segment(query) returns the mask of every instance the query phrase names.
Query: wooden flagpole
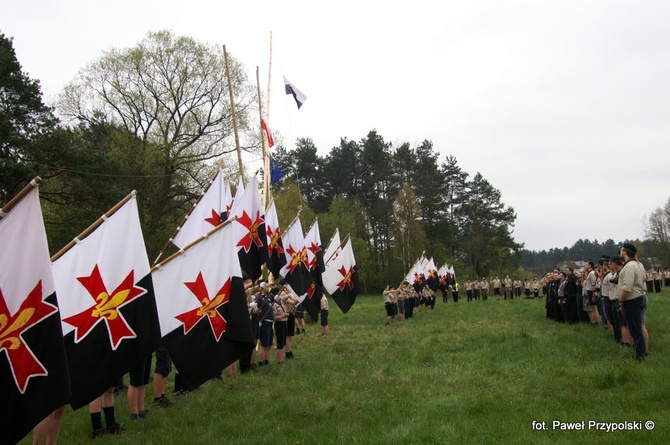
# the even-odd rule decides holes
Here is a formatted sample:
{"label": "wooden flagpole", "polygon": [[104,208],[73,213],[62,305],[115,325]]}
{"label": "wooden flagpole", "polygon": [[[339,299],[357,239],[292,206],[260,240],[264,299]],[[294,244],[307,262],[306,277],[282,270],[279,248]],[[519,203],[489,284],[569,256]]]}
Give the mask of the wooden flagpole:
{"label": "wooden flagpole", "polygon": [[42,181],[41,177],[37,176],[27,185],[12,198],[5,206],[1,208],[0,213],[0,219],[6,216],[13,207],[19,202],[31,191],[38,186],[38,184]]}
{"label": "wooden flagpole", "polygon": [[[270,149],[265,138],[263,148],[264,146],[264,191],[263,195],[265,205],[271,200],[271,182],[270,159]],[[269,65],[268,66],[268,79],[266,103],[266,111],[265,116],[267,128],[269,132],[270,124],[270,111],[271,89],[272,59],[272,31],[270,31]],[[260,107],[260,84],[257,79],[259,86],[259,109]],[[257,72],[257,78],[258,76],[258,70]]]}
{"label": "wooden flagpole", "polygon": [[231,79],[227,53],[225,45],[223,44],[224,60],[226,75],[228,81],[228,85],[229,95],[233,125],[239,169],[243,184],[246,185],[244,179],[244,170],[241,153],[237,122],[236,110],[234,98],[233,91],[232,79]]}
{"label": "wooden flagpole", "polygon": [[216,172],[209,183],[204,189],[202,194],[187,213],[184,218],[180,226],[177,227],[166,243],[161,250],[156,258],[153,263],[155,265],[159,260],[171,242],[177,234],[191,214],[207,192],[215,180],[217,175],[221,172],[223,167],[222,162],[220,162],[218,168]]}
{"label": "wooden flagpole", "polygon": [[[257,65],[256,70],[257,89],[259,112],[259,121],[263,160],[263,169],[264,173],[263,178],[263,207],[266,207],[270,199],[270,173],[269,150],[268,139],[266,131],[263,127],[262,99],[261,94],[259,74],[259,68]],[[265,124],[269,127],[268,121],[266,120]]]}
{"label": "wooden flagpole", "polygon": [[81,241],[98,227],[115,213],[132,198],[136,196],[137,192],[134,190],[102,216],[99,218],[87,228],[55,254],[51,258],[51,262],[54,262],[72,248],[76,244]]}
{"label": "wooden flagpole", "polygon": [[189,249],[203,240],[215,233],[219,230],[228,225],[238,218],[234,217],[227,220],[214,228],[208,232],[187,245],[183,248],[171,255],[161,262],[152,266],[151,270],[152,272],[157,269],[159,269],[172,260],[177,257],[181,255]]}

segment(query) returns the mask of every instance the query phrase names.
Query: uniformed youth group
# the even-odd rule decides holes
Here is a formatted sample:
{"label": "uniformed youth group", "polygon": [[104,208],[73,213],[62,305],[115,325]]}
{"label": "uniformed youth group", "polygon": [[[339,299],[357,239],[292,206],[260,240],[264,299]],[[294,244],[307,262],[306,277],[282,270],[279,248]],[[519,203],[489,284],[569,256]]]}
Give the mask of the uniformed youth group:
{"label": "uniformed youth group", "polygon": [[590,261],[578,272],[569,266],[563,271],[556,269],[546,274],[542,280],[543,288],[546,299],[546,317],[559,322],[575,323],[581,321],[590,323],[595,326],[601,325],[611,332],[616,343],[633,348],[635,360],[643,361],[648,353],[649,337],[645,322],[648,299],[647,294],[655,291],[660,293],[663,277],[665,286],[670,285],[670,271],[646,270],[637,255],[637,248],[632,243],[624,243],[617,254],[611,256],[603,255],[596,265]]}
{"label": "uniformed youth group", "polygon": [[[645,321],[648,302],[647,293],[660,292],[663,286],[670,287],[670,270],[646,269],[637,256],[637,249],[632,243],[624,243],[617,254],[611,256],[603,255],[596,265],[589,260],[582,269],[576,271],[571,266],[561,270],[557,268],[540,278],[522,280],[518,277],[512,278],[508,275],[501,279],[496,275],[490,282],[485,278],[465,281],[466,301],[487,300],[492,287],[494,299],[540,298],[542,293],[545,298],[546,317],[556,321],[569,323],[588,322],[595,326],[602,326],[610,331],[615,342],[633,348],[635,360],[643,361],[648,354],[649,337]],[[383,292],[387,324],[393,323],[396,319],[405,320],[422,310],[433,310],[437,294],[428,285],[418,289],[405,282],[396,289],[388,285]],[[455,303],[459,300],[460,285],[450,276],[449,284],[442,289],[443,301],[447,303],[450,292]]]}

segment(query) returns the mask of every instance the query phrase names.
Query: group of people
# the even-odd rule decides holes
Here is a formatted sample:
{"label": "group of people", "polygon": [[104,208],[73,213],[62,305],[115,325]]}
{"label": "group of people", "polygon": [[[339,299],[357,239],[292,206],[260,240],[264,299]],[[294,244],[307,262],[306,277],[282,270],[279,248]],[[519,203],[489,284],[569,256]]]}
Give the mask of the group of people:
{"label": "group of people", "polygon": [[630,243],[624,243],[617,254],[611,256],[603,255],[597,265],[590,261],[580,270],[576,272],[572,267],[568,267],[563,271],[556,269],[546,274],[542,280],[545,299],[546,318],[551,318],[558,322],[575,323],[581,321],[588,322],[595,326],[602,325],[612,333],[615,342],[633,348],[635,359],[642,361],[648,355],[649,337],[645,322],[646,309],[648,304],[647,293],[654,289],[653,280],[651,289],[647,279],[648,273],[638,257],[636,247]]}
{"label": "group of people", "polygon": [[[434,309],[436,298],[436,291],[432,289],[427,285],[418,290],[413,286],[405,282],[397,288],[387,285],[383,291],[384,302],[387,315],[386,324],[390,324],[395,321],[396,315],[401,321],[411,318],[416,314],[422,310],[430,311]],[[443,291],[443,297],[447,293]]]}
{"label": "group of people", "polygon": [[[390,285],[386,286],[383,292],[384,302],[387,316],[385,324],[392,324],[397,317],[401,320],[407,319],[423,309],[432,310],[435,305],[437,291],[426,285],[417,290],[414,285],[404,282],[399,287],[395,288]],[[476,300],[488,300],[491,286],[493,290],[493,298],[510,300],[524,295],[528,298],[538,298],[542,284],[537,276],[533,280],[527,279],[523,282],[518,276],[512,280],[508,274],[502,280],[496,275],[490,283],[485,277],[473,280],[466,280],[465,285],[466,298],[468,302]],[[452,277],[447,277],[447,282],[437,288],[442,292],[442,299],[444,303],[448,302],[450,293],[454,302],[458,302],[461,285]]]}
{"label": "group of people", "polygon": [[465,285],[466,295],[467,301],[478,300],[487,300],[489,296],[491,286],[493,290],[493,297],[497,300],[501,299],[510,300],[516,298],[521,298],[522,294],[527,298],[531,298],[531,294],[535,298],[539,298],[539,293],[541,286],[540,280],[537,276],[532,280],[528,278],[522,281],[517,275],[512,279],[508,274],[502,279],[497,275],[489,282],[484,276],[480,279],[470,280],[466,280]]}

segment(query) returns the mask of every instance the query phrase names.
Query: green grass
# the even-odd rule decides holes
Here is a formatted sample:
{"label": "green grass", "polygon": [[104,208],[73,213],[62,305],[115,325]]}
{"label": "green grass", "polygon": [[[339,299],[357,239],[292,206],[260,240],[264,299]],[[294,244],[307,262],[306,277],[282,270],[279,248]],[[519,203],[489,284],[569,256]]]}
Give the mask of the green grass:
{"label": "green grass", "polygon": [[[403,444],[610,443],[614,444],[665,443],[670,432],[670,383],[668,379],[670,339],[670,295],[666,292],[650,296],[647,324],[651,339],[650,357],[643,363],[635,363],[631,349],[616,345],[608,332],[600,327],[558,324],[544,318],[544,300],[437,302],[434,312],[423,312],[408,321],[386,325],[382,296],[360,297],[348,314],[342,314],[332,305],[329,336],[321,338],[319,325],[308,325],[307,335],[296,336],[294,351],[297,358],[280,366],[273,363],[253,374],[212,381],[163,410],[151,407],[151,384],[147,388],[147,403],[152,412],[145,425],[130,424],[126,396],[116,397],[117,416],[126,429],[124,435],[96,438],[98,444],[325,444]],[[642,421],[642,431],[553,431],[552,421],[578,422],[591,420],[601,422]],[[60,443],[89,443],[91,429],[87,409],[66,412]],[[547,431],[532,430],[533,420],[546,423]],[[648,419],[656,423],[653,432],[643,428]]]}

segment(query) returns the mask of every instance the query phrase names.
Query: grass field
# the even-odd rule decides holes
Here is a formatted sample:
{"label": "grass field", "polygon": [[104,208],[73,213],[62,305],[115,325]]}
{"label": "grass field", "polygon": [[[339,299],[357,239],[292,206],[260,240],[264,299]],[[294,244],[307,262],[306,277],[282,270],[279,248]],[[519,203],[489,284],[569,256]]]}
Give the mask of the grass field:
{"label": "grass field", "polygon": [[[165,409],[151,407],[151,384],[147,388],[147,404],[151,412],[144,425],[129,422],[126,395],[116,397],[117,418],[127,430],[120,436],[105,436],[94,441],[100,444],[400,444],[610,443],[615,444],[668,443],[670,432],[670,357],[670,293],[651,294],[646,320],[652,344],[645,363],[635,363],[631,349],[617,345],[603,327],[558,324],[544,317],[544,300],[485,301],[437,303],[434,311],[420,313],[410,320],[386,326],[382,295],[360,297],[348,314],[343,314],[331,303],[330,335],[322,338],[319,325],[308,325],[307,335],[296,336],[294,351],[297,358],[280,366],[273,363],[255,373],[209,382],[197,391],[175,400],[175,406]],[[89,443],[91,430],[87,409],[74,412],[67,409],[59,443]],[[635,422],[642,430],[608,432],[589,428],[589,422]],[[584,431],[565,431],[554,427],[553,421],[584,423]],[[546,430],[533,429],[533,422],[544,422]],[[656,424],[651,432],[644,427],[647,420]]]}

